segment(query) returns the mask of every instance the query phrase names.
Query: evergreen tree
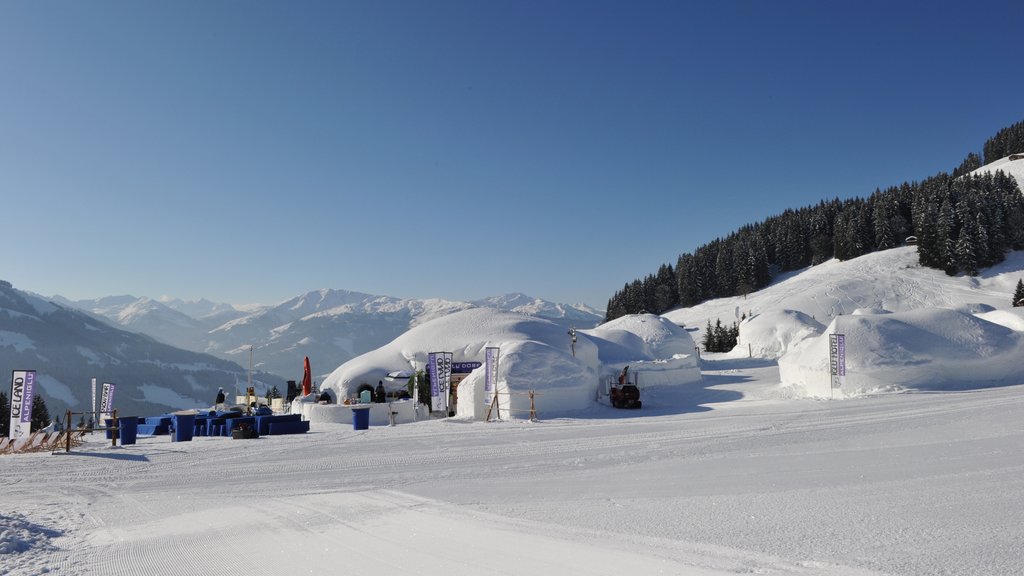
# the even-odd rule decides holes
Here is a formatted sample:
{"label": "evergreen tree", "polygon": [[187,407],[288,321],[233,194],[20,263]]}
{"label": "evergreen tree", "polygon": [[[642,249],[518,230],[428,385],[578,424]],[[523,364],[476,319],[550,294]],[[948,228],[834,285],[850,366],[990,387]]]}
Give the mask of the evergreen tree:
{"label": "evergreen tree", "polygon": [[957,268],[964,271],[971,276],[976,276],[978,272],[976,226],[965,224],[961,228],[958,240],[956,244],[956,256]]}
{"label": "evergreen tree", "polygon": [[[978,154],[970,153],[952,173],[941,172],[921,182],[910,182],[874,192],[869,198],[834,199],[796,210],[790,209],[755,224],[750,224],[679,257],[675,268],[665,264],[655,275],[629,283],[607,303],[606,321],[643,310],[660,313],[678,305],[689,307],[713,298],[732,296],[769,285],[772,271],[786,272],[837,258],[844,261],[877,250],[901,245],[908,236],[915,236],[920,264],[953,275],[962,270],[976,271],[1003,261],[1007,250],[1024,250],[1024,197],[1014,178],[999,171],[984,175],[969,174],[983,163]],[[1015,153],[1024,153],[1024,121],[999,132],[984,145],[984,164]],[[670,269],[674,278],[666,278]]]}
{"label": "evergreen tree", "polygon": [[971,152],[965,159],[958,168],[954,170],[952,176],[955,178],[968,174],[982,166],[981,158],[978,154]]}
{"label": "evergreen tree", "polygon": [[702,346],[706,352],[715,352],[717,347],[714,340],[714,331],[711,324],[710,319],[708,320],[702,341]]}
{"label": "evergreen tree", "polygon": [[1011,154],[1024,152],[1024,120],[1007,128],[1002,129],[993,137],[986,142],[984,146],[984,163],[988,164]]}
{"label": "evergreen tree", "polygon": [[45,402],[40,394],[35,394],[33,397],[31,413],[31,426],[33,430],[38,430],[44,428],[49,425],[51,419],[47,408]]}
{"label": "evergreen tree", "polygon": [[1019,279],[1014,293],[1012,304],[1015,307],[1024,307],[1024,279]]}
{"label": "evergreen tree", "polygon": [[954,233],[957,228],[952,202],[947,194],[941,205],[937,224],[938,256],[936,264],[944,269],[948,275],[955,275],[957,271],[956,250]]}

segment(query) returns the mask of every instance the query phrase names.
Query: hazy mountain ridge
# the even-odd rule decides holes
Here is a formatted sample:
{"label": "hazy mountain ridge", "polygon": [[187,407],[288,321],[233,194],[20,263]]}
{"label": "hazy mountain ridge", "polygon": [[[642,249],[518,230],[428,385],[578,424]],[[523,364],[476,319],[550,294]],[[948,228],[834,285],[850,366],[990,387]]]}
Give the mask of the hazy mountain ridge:
{"label": "hazy mountain ridge", "polygon": [[[91,315],[16,289],[5,282],[0,284],[0,364],[15,369],[33,369],[39,372],[39,383],[52,415],[56,416],[69,408],[77,412],[91,409],[91,377],[118,384],[114,403],[122,415],[154,414],[189,406],[210,405],[218,386],[233,391],[246,385],[248,372],[237,364],[214,356],[181,349],[159,342],[149,336],[117,328]],[[284,385],[280,378],[260,374],[256,379],[261,388]]]}
{"label": "hazy mountain ridge", "polygon": [[413,327],[442,316],[474,307],[488,307],[546,318],[566,327],[590,328],[603,321],[603,313],[584,306],[559,304],[517,293],[468,302],[440,299],[405,299],[344,290],[320,289],[302,294],[277,304],[246,312],[230,305],[213,303],[192,309],[211,311],[211,315],[200,318],[188,317],[185,306],[176,311],[164,303],[143,297],[119,296],[76,302],[54,297],[67,305],[82,308],[115,324],[182,348],[212,354],[247,367],[252,354],[254,367],[290,379],[301,378],[302,357],[310,356],[315,372],[325,374],[345,361],[389,342]]}

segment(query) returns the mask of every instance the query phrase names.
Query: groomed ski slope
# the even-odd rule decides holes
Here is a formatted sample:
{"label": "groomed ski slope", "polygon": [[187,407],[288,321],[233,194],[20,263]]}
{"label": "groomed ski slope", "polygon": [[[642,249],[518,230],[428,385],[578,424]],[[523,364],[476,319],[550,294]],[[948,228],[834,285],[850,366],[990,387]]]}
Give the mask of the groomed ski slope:
{"label": "groomed ski slope", "polygon": [[306,435],[244,440],[203,438],[174,444],[165,437],[143,439],[135,446],[112,448],[99,438],[69,454],[34,454],[0,457],[0,563],[8,574],[297,574],[513,575],[734,574],[860,575],[865,574],[1019,574],[1024,554],[1024,385],[959,392],[893,394],[831,402],[789,398],[771,361],[706,358],[704,381],[666,397],[650,392],[640,413],[597,406],[576,418],[492,423],[442,420],[357,431],[342,425],[319,425]]}

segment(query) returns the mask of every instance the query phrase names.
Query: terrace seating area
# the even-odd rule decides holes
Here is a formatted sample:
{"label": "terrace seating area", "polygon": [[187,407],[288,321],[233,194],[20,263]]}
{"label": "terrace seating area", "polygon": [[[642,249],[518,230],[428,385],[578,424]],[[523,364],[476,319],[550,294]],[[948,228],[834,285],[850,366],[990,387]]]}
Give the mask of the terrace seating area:
{"label": "terrace seating area", "polygon": [[310,430],[310,422],[302,419],[301,414],[279,414],[247,416],[240,412],[213,412],[182,415],[164,415],[156,417],[139,418],[138,436],[148,436],[171,435],[173,441],[190,441],[194,437],[210,437],[223,436],[232,437],[235,432],[241,430],[249,431],[247,437],[305,433]]}

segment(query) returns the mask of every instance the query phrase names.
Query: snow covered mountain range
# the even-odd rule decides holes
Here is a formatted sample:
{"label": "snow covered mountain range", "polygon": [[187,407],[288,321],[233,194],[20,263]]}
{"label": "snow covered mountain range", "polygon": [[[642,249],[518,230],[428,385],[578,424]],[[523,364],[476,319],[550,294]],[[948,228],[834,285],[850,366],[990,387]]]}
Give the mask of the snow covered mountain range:
{"label": "snow covered mountain range", "polygon": [[486,307],[544,318],[566,327],[591,328],[603,321],[603,313],[582,305],[559,304],[517,293],[468,302],[433,299],[403,299],[342,290],[323,289],[306,293],[273,306],[245,310],[229,305],[206,301],[188,302],[164,298],[160,302],[146,297],[120,296],[74,301],[58,296],[53,297],[54,302],[90,313],[127,330],[142,333],[179,348],[210,354],[248,366],[251,345],[254,368],[295,380],[301,378],[303,357],[309,356],[315,373],[326,374],[345,361],[386,344],[415,326],[436,318],[469,308]]}
{"label": "snow covered mountain range", "polygon": [[[176,348],[145,335],[120,329],[75,309],[63,306],[17,289],[7,282],[0,282],[0,365],[8,368],[37,370],[39,384],[52,416],[57,416],[69,408],[77,412],[91,410],[91,378],[118,384],[114,402],[122,415],[140,415],[160,413],[187,406],[209,405],[218,387],[233,391],[245,386],[248,380],[248,371],[235,363],[209,355]],[[261,390],[275,385],[283,390],[284,382],[279,377],[255,373],[254,382]]]}

